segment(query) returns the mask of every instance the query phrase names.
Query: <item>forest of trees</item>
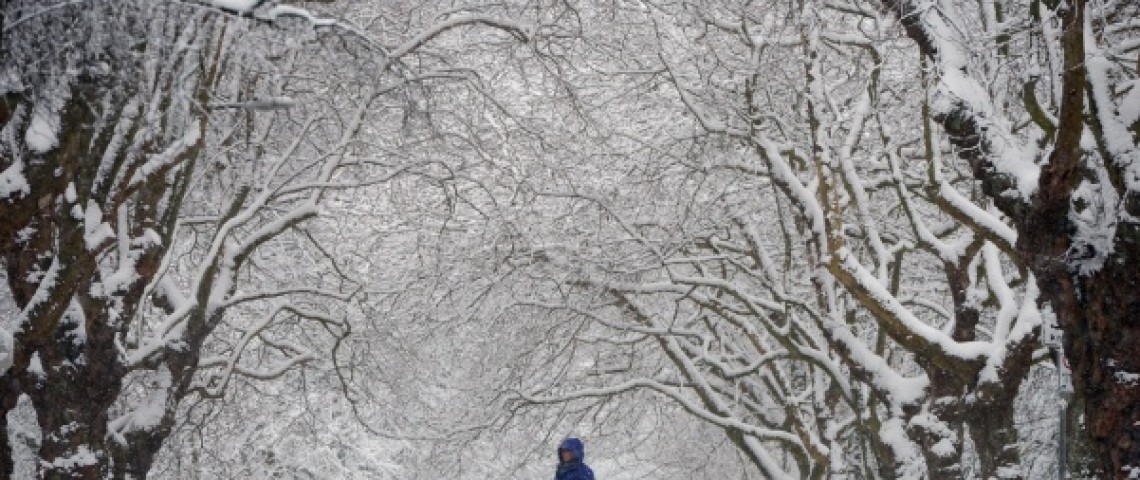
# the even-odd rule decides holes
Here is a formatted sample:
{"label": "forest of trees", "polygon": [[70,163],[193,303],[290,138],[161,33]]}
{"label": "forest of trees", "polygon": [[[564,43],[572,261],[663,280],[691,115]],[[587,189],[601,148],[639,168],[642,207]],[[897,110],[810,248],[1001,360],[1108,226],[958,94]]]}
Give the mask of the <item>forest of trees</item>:
{"label": "forest of trees", "polygon": [[[582,436],[598,478],[935,479],[1140,478],[1140,4],[1132,0],[470,0],[0,0],[0,248],[5,284],[0,303],[0,478],[550,478],[561,437]],[[1053,325],[1063,332],[1059,346],[1043,338]]]}

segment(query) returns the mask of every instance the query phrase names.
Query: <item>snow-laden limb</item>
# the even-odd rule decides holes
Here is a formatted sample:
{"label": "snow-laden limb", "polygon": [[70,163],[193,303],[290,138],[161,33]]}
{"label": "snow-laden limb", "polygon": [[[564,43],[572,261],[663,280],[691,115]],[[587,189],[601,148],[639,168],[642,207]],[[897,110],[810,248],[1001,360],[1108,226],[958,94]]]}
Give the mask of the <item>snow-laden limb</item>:
{"label": "snow-laden limb", "polygon": [[192,119],[190,124],[186,126],[184,135],[176,141],[172,142],[166,149],[152,156],[152,158],[138,167],[127,182],[126,189],[134,189],[141,183],[157,176],[161,176],[171,168],[185,160],[185,155],[193,149],[200,146],[202,141],[201,131],[202,127],[197,119]]}
{"label": "snow-laden limb", "polygon": [[827,233],[824,211],[816,197],[814,192],[808,189],[799,179],[779,147],[765,135],[753,135],[753,140],[756,144],[758,154],[768,163],[774,176],[774,180],[781,188],[785,189],[796,208],[803,210],[803,216],[810,222],[812,234],[818,238],[825,238]]}
{"label": "snow-laden limb", "polygon": [[109,224],[103,221],[103,213],[102,208],[93,200],[88,202],[83,218],[84,220],[84,241],[86,246],[89,251],[94,252],[98,251],[110,245],[110,242],[118,238]]}
{"label": "snow-laden limb", "polygon": [[938,205],[948,207],[944,210],[972,227],[974,231],[991,241],[1001,246],[1006,253],[1013,253],[1017,238],[1017,232],[1003,222],[995,212],[986,211],[964,197],[961,193],[945,182],[938,185],[937,198],[942,201]]}
{"label": "snow-laden limb", "polygon": [[110,188],[112,183],[116,181],[116,160],[124,154],[124,149],[137,147],[129,144],[131,131],[138,127],[136,123],[141,110],[146,106],[144,101],[138,97],[132,97],[123,107],[114,127],[100,162],[93,182],[95,186],[93,190],[100,191]]}
{"label": "snow-laden limb", "polygon": [[461,27],[473,25],[481,25],[504,31],[512,35],[521,42],[526,42],[530,37],[530,28],[519,23],[506,19],[483,15],[467,14],[455,15],[424,30],[390,51],[385,57],[388,64],[392,64],[425,45],[433,39],[448,31]]}
{"label": "snow-laden limb", "polygon": [[986,365],[979,374],[979,381],[984,384],[1001,382],[1004,376],[1002,371],[1012,350],[1031,348],[1036,339],[1035,332],[1039,330],[1042,322],[1041,313],[1038,308],[1039,294],[1038,286],[1031,276],[1027,279],[1027,286],[1022,299],[1019,303],[1003,274],[1003,269],[995,246],[988,244],[983,248],[983,254],[988,287],[997,299],[999,304],[999,309],[991,337],[994,351],[988,358]]}
{"label": "snow-laden limb", "polygon": [[921,478],[927,474],[922,462],[922,454],[917,443],[910,439],[906,427],[906,420],[896,417],[883,421],[879,433],[884,444],[890,448],[895,454],[897,459],[897,468],[891,473],[901,478]]}
{"label": "snow-laden limb", "polygon": [[282,314],[290,314],[302,317],[325,318],[326,322],[332,320],[321,314],[309,314],[289,305],[279,305],[251,324],[238,327],[244,332],[227,356],[216,358],[201,358],[198,368],[203,370],[220,367],[220,371],[208,373],[205,384],[195,387],[201,389],[201,395],[208,398],[220,398],[234,374],[259,380],[270,380],[279,377],[293,368],[318,359],[315,353],[296,345],[286,344],[286,348],[278,348],[278,350],[290,352],[285,359],[267,368],[253,369],[240,364],[243,355],[256,338],[259,342],[270,344],[274,343],[266,337],[267,331]]}
{"label": "snow-laden limb", "polygon": [[247,13],[253,11],[253,9],[267,2],[264,0],[207,0],[206,3],[215,7],[237,13]]}
{"label": "snow-laden limb", "polygon": [[958,263],[966,253],[963,249],[943,241],[929,228],[926,221],[916,207],[911,194],[905,187],[905,179],[900,168],[900,159],[893,153],[889,153],[887,159],[890,164],[892,177],[895,183],[895,188],[901,204],[919,246],[932,249],[943,262]]}
{"label": "snow-laden limb", "polygon": [[23,173],[23,161],[19,159],[15,159],[3,172],[0,172],[0,199],[5,199],[19,195],[28,195],[30,192],[30,187]]}
{"label": "snow-laden limb", "polygon": [[1001,176],[1000,181],[994,180],[1001,190],[992,193],[1025,204],[1036,191],[1041,167],[1035,162],[1038,152],[1029,144],[1017,138],[1011,131],[1013,123],[997,107],[978,76],[978,69],[971,68],[972,54],[965,47],[969,42],[964,29],[967,23],[959,18],[960,11],[948,2],[929,0],[885,0],[884,4],[894,11],[912,39],[918,42],[924,53],[935,61],[934,80],[935,87],[931,93],[931,109],[950,134],[952,140],[961,150],[960,155],[969,157],[976,171],[982,172],[992,168],[990,175]]}
{"label": "snow-laden limb", "polygon": [[852,157],[857,144],[864,133],[866,120],[870,117],[872,104],[871,92],[869,91],[860,96],[857,105],[850,115],[854,118],[842,145],[837,152],[836,157],[843,180],[848,189],[863,225],[868,239],[875,255],[877,267],[874,271],[879,282],[885,282],[888,277],[888,268],[891,258],[887,248],[883,243],[877,224],[872,220],[871,204],[862,178],[856,171]]}
{"label": "snow-laden limb", "polygon": [[936,361],[944,361],[949,358],[971,362],[979,361],[992,353],[987,343],[978,341],[970,342],[959,342],[935,328],[921,321],[908,309],[883,287],[871,273],[861,264],[857,262],[851,252],[844,248],[832,253],[832,262],[828,266],[837,279],[843,283],[845,287],[865,301],[864,305],[873,311],[880,320],[882,325],[899,343],[925,355],[929,355]]}
{"label": "snow-laden limb", "polygon": [[1135,140],[1135,134],[1129,130],[1140,115],[1140,98],[1137,93],[1136,80],[1132,80],[1131,97],[1125,97],[1119,104],[1114,98],[1115,82],[1111,78],[1117,68],[1110,59],[1112,47],[1107,45],[1102,47],[1095,37],[1097,30],[1094,15],[1086,15],[1084,32],[1085,59],[1084,66],[1088,73],[1089,107],[1095,116],[1097,128],[1091,129],[1107,160],[1123,173],[1123,186],[1129,191],[1140,191],[1140,148]]}
{"label": "snow-laden limb", "polygon": [[29,126],[26,132],[25,141],[32,153],[44,154],[56,147],[58,145],[59,125],[58,112],[46,112],[41,110],[36,111],[33,116]]}
{"label": "snow-laden limb", "polygon": [[169,417],[172,409],[170,404],[171,398],[169,392],[173,380],[170,371],[164,367],[159,368],[155,378],[155,390],[147,394],[146,398],[130,411],[108,422],[110,433],[115,441],[125,445],[128,441],[125,435],[131,432],[141,432],[151,430],[160,426],[164,419]]}
{"label": "snow-laden limb", "polygon": [[305,19],[312,27],[321,27],[344,26],[343,22],[334,18],[322,17],[318,17],[308,10],[289,5],[274,5],[258,17],[259,18],[271,21],[275,21],[283,17],[295,17]]}
{"label": "snow-laden limb", "polygon": [[256,111],[288,110],[296,106],[296,102],[293,98],[286,96],[271,96],[273,97],[263,98],[240,102],[224,102],[211,104],[208,108],[215,109],[224,109],[228,108],[239,109],[246,109]]}
{"label": "snow-laden limb", "polygon": [[925,399],[929,381],[926,375],[908,378],[891,368],[887,361],[870,349],[847,328],[841,323],[828,319],[822,319],[821,323],[825,334],[836,342],[836,346],[848,360],[852,368],[865,377],[868,384],[885,398],[892,415],[901,415],[905,409],[916,405]]}
{"label": "snow-laden limb", "polygon": [[[989,352],[988,345],[981,342],[960,343],[952,339],[943,332],[919,320],[884,288],[881,277],[877,277],[865,268],[845,246],[826,253],[824,259],[819,260],[850,291],[857,294],[866,307],[870,308],[884,329],[898,342],[917,352],[922,352],[945,365],[951,365],[957,359],[973,362],[981,361]],[[757,140],[781,185],[813,225],[813,233],[819,245],[829,245],[824,210],[815,197],[794,173],[785,158],[773,144],[761,136]]]}
{"label": "snow-laden limb", "polygon": [[[956,220],[970,227],[972,232],[1000,246],[1002,251],[1011,255],[1017,255],[1014,247],[1017,237],[1016,231],[1001,220],[1000,216],[993,212],[987,211],[965,197],[944,179],[943,167],[937,152],[931,152],[932,164],[927,167],[932,171],[931,180],[938,185],[927,187],[927,193],[932,196],[935,204],[944,212],[950,215]],[[961,248],[962,244],[955,245],[945,242],[934,234],[927,225],[920,212],[916,210],[913,195],[905,188],[906,180],[901,168],[902,161],[896,152],[888,152],[887,159],[890,166],[897,193],[917,238],[928,248],[932,248],[943,261],[954,263],[961,261],[966,252]]]}
{"label": "snow-laden limb", "polygon": [[32,321],[43,314],[43,310],[51,307],[51,301],[55,290],[61,287],[59,283],[61,271],[66,267],[60,259],[54,257],[46,270],[33,272],[38,278],[38,284],[34,293],[21,310],[14,323],[17,327],[16,333],[39,330],[35,335],[46,335],[45,328]]}

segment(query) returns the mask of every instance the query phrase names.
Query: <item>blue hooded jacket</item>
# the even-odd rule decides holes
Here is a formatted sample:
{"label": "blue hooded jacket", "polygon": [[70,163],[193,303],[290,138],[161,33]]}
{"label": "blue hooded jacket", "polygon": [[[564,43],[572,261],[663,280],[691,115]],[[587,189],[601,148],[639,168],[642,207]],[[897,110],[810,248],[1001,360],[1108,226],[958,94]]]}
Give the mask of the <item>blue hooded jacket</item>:
{"label": "blue hooded jacket", "polygon": [[[584,447],[582,442],[576,438],[567,438],[562,442],[558,448],[559,454],[559,463],[555,478],[555,480],[594,480],[594,476],[592,471],[584,462]],[[573,455],[573,459],[569,462],[563,462],[561,453],[563,450],[570,451]]]}

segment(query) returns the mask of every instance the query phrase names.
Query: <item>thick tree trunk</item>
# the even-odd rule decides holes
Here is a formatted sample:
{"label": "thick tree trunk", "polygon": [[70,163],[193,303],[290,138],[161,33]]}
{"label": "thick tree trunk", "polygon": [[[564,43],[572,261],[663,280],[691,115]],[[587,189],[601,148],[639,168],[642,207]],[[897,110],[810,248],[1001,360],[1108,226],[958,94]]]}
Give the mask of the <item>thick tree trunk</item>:
{"label": "thick tree trunk", "polygon": [[1038,281],[1048,289],[1049,299],[1065,331],[1065,348],[1073,373],[1074,385],[1085,405],[1086,426],[1094,448],[1101,460],[1100,468],[1111,478],[1126,478],[1140,466],[1140,271],[1133,262],[1111,262],[1099,273],[1089,276],[1079,276],[1066,271],[1058,272]]}
{"label": "thick tree trunk", "polygon": [[1014,411],[1012,399],[1010,401],[972,408],[968,423],[970,435],[975,447],[981,468],[981,479],[1017,479],[1024,478],[1021,465],[1016,426],[1014,422]]}
{"label": "thick tree trunk", "polygon": [[[28,394],[37,412],[37,418],[44,433],[41,448],[41,473],[48,478],[102,478],[99,468],[87,465],[89,459],[98,458],[106,435],[105,409],[119,392],[118,383],[122,375],[115,367],[117,360],[113,343],[115,335],[99,322],[105,315],[89,318],[93,305],[78,305],[72,300],[89,293],[96,267],[94,258],[87,254],[82,220],[70,214],[70,205],[62,200],[69,181],[77,179],[83,166],[84,151],[90,144],[95,113],[82,102],[71,102],[61,119],[63,127],[59,146],[46,157],[29,163],[23,171],[29,181],[41,186],[33,195],[15,199],[5,199],[0,206],[0,214],[4,219],[0,227],[8,283],[16,306],[25,312],[27,317],[14,334],[13,363],[3,377],[4,385],[12,387],[4,392],[4,414],[14,406],[20,392]],[[6,461],[11,464],[9,439],[5,438]],[[82,98],[83,92],[77,89],[76,95]]]}
{"label": "thick tree trunk", "polygon": [[[1073,241],[1077,231],[1072,222],[1072,192],[1080,180],[1086,159],[1080,144],[1086,125],[1084,116],[1087,79],[1084,64],[1084,0],[1075,0],[1065,14],[1063,43],[1065,70],[1062,79],[1062,102],[1055,148],[1042,172],[1030,215],[1019,230],[1019,248],[1027,258],[1044,296],[1055,311],[1065,335],[1064,347],[1073,371],[1074,386],[1078,396],[1084,403],[1089,433],[1105,474],[1119,479],[1140,475],[1140,268],[1140,238],[1136,225],[1123,222],[1117,227],[1110,247]],[[1092,273],[1079,271],[1072,263],[1097,256],[1105,256],[1104,265]],[[1098,252],[1097,248],[1111,248],[1112,252]]]}
{"label": "thick tree trunk", "polygon": [[[120,394],[127,367],[122,361],[117,337],[138,308],[146,285],[154,276],[163,247],[157,245],[132,249],[131,279],[117,284],[114,291],[105,291],[97,262],[109,243],[90,245],[87,218],[73,213],[81,205],[96,206],[104,212],[114,211],[121,200],[130,207],[131,223],[122,226],[133,239],[139,237],[143,228],[157,228],[154,218],[167,186],[164,179],[139,184],[132,199],[117,199],[95,188],[96,171],[100,166],[98,136],[92,127],[102,115],[114,120],[114,112],[98,112],[92,107],[102,95],[101,85],[87,85],[77,88],[61,119],[60,146],[25,166],[24,175],[36,188],[30,196],[0,200],[0,248],[14,302],[27,316],[14,334],[13,366],[2,376],[2,415],[13,409],[21,393],[29,395],[42,435],[37,467],[42,477],[88,479],[123,478],[115,472],[122,449],[142,447],[117,444],[108,431],[109,410]],[[11,438],[0,436],[0,474],[12,475]],[[151,442],[149,459],[162,443]]]}

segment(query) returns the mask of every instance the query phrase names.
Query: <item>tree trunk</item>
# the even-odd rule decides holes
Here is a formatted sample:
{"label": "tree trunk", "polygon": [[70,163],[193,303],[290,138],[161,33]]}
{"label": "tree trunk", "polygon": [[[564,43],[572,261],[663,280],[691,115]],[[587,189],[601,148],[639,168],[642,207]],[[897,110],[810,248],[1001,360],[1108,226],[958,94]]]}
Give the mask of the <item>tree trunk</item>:
{"label": "tree trunk", "polygon": [[1088,432],[1087,423],[1083,421],[1085,409],[1083,402],[1074,400],[1064,408],[1061,420],[1066,422],[1065,429],[1067,446],[1065,460],[1057,467],[1065,470],[1069,479],[1096,478],[1103,478],[1104,476],[1097,454],[1093,449]]}
{"label": "tree trunk", "polygon": [[[0,477],[5,478],[12,478],[15,468],[12,447],[11,449],[10,437],[8,433],[8,425],[7,414],[14,406],[5,405],[0,405]],[[6,403],[6,398],[10,395],[4,395],[5,399],[1,400]],[[6,384],[3,388],[7,389],[9,388]]]}
{"label": "tree trunk", "polygon": [[970,435],[975,447],[981,468],[981,479],[1017,479],[1024,478],[1018,446],[1017,430],[1014,421],[1014,411],[1012,399],[1010,401],[991,404],[984,406],[971,407],[968,423]]}
{"label": "tree trunk", "polygon": [[[1084,44],[1084,0],[1075,0],[1065,14],[1063,43],[1065,71],[1062,77],[1062,102],[1055,148],[1039,180],[1038,192],[1026,222],[1019,226],[1019,248],[1027,258],[1044,296],[1055,311],[1065,335],[1064,348],[1073,371],[1074,385],[1078,397],[1084,402],[1089,434],[1105,473],[1118,479],[1140,474],[1140,268],[1140,228],[1133,222],[1121,222],[1114,233],[1110,252],[1097,252],[1103,246],[1075,241],[1076,229],[1072,222],[1072,193],[1084,173],[1087,158],[1079,143],[1087,125],[1084,117],[1087,80]],[[1093,272],[1079,272],[1071,263],[1095,256],[1105,256],[1104,266]]]}
{"label": "tree trunk", "polygon": [[1100,468],[1114,478],[1126,478],[1140,466],[1140,272],[1133,262],[1111,262],[1099,273],[1089,276],[1078,276],[1066,271],[1057,272],[1047,277],[1039,277],[1039,283],[1048,288],[1049,299],[1065,332],[1064,346],[1073,372],[1074,386],[1085,404],[1086,427],[1094,448],[1101,460]]}
{"label": "tree trunk", "polygon": [[[146,285],[154,276],[163,246],[132,247],[131,279],[117,283],[113,291],[105,291],[98,263],[110,242],[91,245],[86,216],[73,213],[82,206],[97,207],[105,214],[123,203],[131,207],[131,221],[121,227],[136,239],[144,228],[156,228],[155,211],[167,186],[163,179],[139,184],[132,199],[116,199],[109,191],[97,192],[95,184],[102,153],[93,127],[101,117],[115,119],[115,113],[94,110],[106,85],[86,84],[74,88],[73,97],[61,117],[60,146],[25,165],[24,174],[35,187],[32,195],[0,200],[0,245],[13,301],[26,317],[13,335],[13,364],[0,379],[5,386],[1,414],[5,416],[15,406],[20,394],[29,395],[42,435],[37,468],[44,478],[102,479],[114,477],[116,451],[128,446],[117,444],[108,431],[109,410],[119,396],[127,369],[122,361],[117,338],[138,309]],[[11,475],[14,468],[10,440],[4,432],[0,473]]]}
{"label": "tree trunk", "polygon": [[928,363],[923,365],[930,378],[931,384],[930,398],[923,411],[910,420],[911,436],[920,442],[929,475],[931,479],[952,478],[962,478],[963,430],[963,411],[962,398],[965,387],[955,374]]}

